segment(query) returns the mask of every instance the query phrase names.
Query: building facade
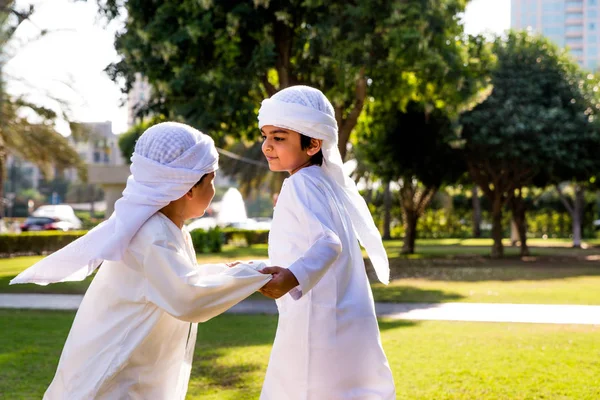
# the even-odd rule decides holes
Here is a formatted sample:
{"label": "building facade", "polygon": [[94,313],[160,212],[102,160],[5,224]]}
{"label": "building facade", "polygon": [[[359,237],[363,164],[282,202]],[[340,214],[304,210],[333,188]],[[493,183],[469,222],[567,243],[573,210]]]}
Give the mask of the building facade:
{"label": "building facade", "polygon": [[591,71],[596,71],[600,66],[599,46],[600,42],[600,0],[511,0],[511,28],[517,30],[530,29],[547,37],[561,47],[568,47],[572,55],[579,65]]}
{"label": "building facade", "polygon": [[[75,140],[72,134],[68,139],[71,145],[77,152],[85,164],[90,165],[118,166],[126,164],[118,145],[118,136],[113,133],[112,128],[112,122],[108,121],[104,122],[82,123],[78,124],[85,132],[85,138],[81,140]],[[69,181],[73,182],[77,181],[77,172],[74,168],[64,172],[65,176]]]}

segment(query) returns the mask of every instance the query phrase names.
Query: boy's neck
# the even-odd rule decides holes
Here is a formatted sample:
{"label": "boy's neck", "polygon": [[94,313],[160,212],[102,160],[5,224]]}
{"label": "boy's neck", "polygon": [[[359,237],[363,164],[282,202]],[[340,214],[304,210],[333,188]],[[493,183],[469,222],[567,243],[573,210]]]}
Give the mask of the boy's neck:
{"label": "boy's neck", "polygon": [[289,172],[291,176],[300,170],[304,168],[306,168],[312,166],[311,160],[308,160],[308,161],[301,165],[295,168],[294,170],[290,171]]}
{"label": "boy's neck", "polygon": [[159,211],[173,222],[177,226],[181,229],[183,228],[184,222],[187,218],[185,218],[183,211],[180,207],[177,207],[175,202],[171,202],[170,204],[166,206],[159,210]]}

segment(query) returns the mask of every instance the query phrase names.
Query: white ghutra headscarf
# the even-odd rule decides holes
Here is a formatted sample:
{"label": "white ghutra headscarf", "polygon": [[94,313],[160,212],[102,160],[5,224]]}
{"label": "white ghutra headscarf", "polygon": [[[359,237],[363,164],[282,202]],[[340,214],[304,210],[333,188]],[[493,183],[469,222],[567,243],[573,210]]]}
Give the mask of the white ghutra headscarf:
{"label": "white ghutra headscarf", "polygon": [[145,222],[154,214],[169,203],[182,197],[206,174],[213,172],[218,168],[218,154],[212,138],[187,125],[173,122],[165,122],[153,126],[145,131],[137,142],[132,158],[131,171],[123,195],[115,204],[115,210],[111,217],[90,231],[84,236],[45,258],[17,276],[9,283],[34,283],[42,285],[58,282],[83,280],[95,270],[104,260],[117,261],[121,260],[131,240]]}
{"label": "white ghutra headscarf", "polygon": [[382,242],[381,236],[375,224],[364,199],[360,195],[355,184],[343,171],[343,162],[338,147],[338,129],[333,107],[324,94],[317,89],[306,86],[293,86],[281,90],[270,98],[263,100],[258,116],[259,128],[270,125],[292,130],[312,138],[323,140],[322,149],[324,162],[321,167],[326,175],[330,177],[336,184],[333,189],[341,200],[351,220],[355,232],[360,242],[365,248],[373,265],[379,280],[385,284],[389,284],[389,264],[387,255]]}

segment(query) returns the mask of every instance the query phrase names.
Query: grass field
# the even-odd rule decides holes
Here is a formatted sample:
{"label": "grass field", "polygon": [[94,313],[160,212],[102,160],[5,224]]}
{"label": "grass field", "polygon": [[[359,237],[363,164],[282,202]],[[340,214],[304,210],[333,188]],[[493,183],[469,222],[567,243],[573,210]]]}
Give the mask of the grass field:
{"label": "grass field", "polygon": [[[590,400],[600,398],[600,365],[598,361],[598,343],[600,339],[600,327],[590,326],[444,322],[418,322],[382,320],[380,325],[383,344],[393,371],[399,399],[512,399],[565,399]],[[257,399],[265,372],[276,325],[276,316],[245,316],[223,315],[200,326],[188,399],[231,400]],[[0,345],[0,399],[40,399],[53,376],[63,344],[74,316],[72,312],[0,310],[0,323],[3,329]]]}
{"label": "grass field", "polygon": [[[390,259],[392,281],[389,286],[373,283],[375,301],[390,302],[479,302],[557,304],[600,304],[600,267],[598,263],[600,256],[600,248],[576,249],[565,247],[569,242],[555,239],[544,241],[549,247],[532,247],[532,256],[525,259],[509,255],[503,260],[493,260],[485,256],[489,250],[484,239],[472,240],[445,239],[419,241],[419,253],[415,256],[400,256],[401,242],[391,241],[385,243]],[[30,285],[8,285],[11,278],[42,257],[19,257],[10,259],[0,259],[0,293],[84,293],[91,281],[91,277],[82,282],[65,283],[46,286]],[[267,245],[256,245],[248,248],[225,246],[222,253],[215,255],[199,255],[198,263],[224,262],[239,259],[244,260],[267,258]]]}

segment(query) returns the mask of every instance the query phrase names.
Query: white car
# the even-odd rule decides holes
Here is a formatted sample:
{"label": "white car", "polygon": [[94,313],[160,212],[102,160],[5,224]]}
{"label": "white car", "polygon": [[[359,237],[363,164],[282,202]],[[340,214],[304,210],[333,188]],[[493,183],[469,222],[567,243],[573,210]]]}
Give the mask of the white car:
{"label": "white car", "polygon": [[199,229],[207,231],[212,228],[214,228],[217,226],[216,219],[212,217],[201,217],[203,218],[198,218],[187,224],[187,228],[190,232],[194,230]]}
{"label": "white car", "polygon": [[45,205],[41,206],[32,213],[32,216],[37,217],[47,217],[57,219],[58,221],[56,225],[62,230],[78,230],[82,228],[82,221],[76,216],[72,207],[65,204],[60,204],[58,205]]}

